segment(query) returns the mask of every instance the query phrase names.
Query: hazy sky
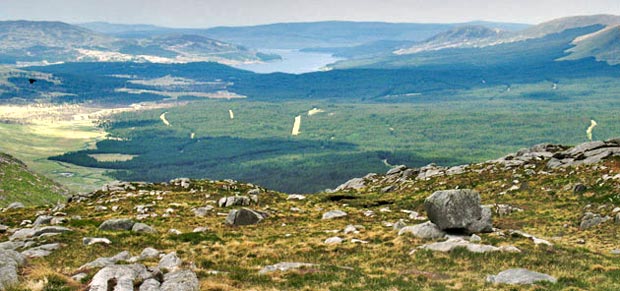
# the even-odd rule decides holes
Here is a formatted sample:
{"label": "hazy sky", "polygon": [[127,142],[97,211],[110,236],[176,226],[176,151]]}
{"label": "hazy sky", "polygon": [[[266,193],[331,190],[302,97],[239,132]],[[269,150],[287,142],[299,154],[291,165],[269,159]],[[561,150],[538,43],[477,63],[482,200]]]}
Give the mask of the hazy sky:
{"label": "hazy sky", "polygon": [[530,23],[537,23],[565,16],[603,13],[620,15],[620,0],[0,0],[0,20],[58,20],[72,23],[96,21],[104,21],[118,23],[141,23],[177,27],[208,27],[224,25],[230,26],[268,23],[328,20],[382,21],[397,22],[464,22],[474,20],[483,20]]}

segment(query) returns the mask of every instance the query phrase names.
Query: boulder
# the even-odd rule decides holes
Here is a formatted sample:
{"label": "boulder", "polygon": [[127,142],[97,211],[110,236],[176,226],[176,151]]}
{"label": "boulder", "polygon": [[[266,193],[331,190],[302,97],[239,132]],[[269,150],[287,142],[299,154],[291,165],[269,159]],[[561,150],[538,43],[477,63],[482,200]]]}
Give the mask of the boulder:
{"label": "boulder", "polygon": [[54,218],[51,216],[45,215],[41,215],[36,218],[34,223],[33,224],[34,227],[37,227],[43,225],[47,225],[51,224],[51,220]]}
{"label": "boulder", "polygon": [[209,206],[204,207],[200,207],[193,209],[193,212],[195,216],[200,217],[205,217],[214,207],[209,205]]}
{"label": "boulder", "polygon": [[163,270],[172,271],[178,270],[181,266],[182,264],[182,260],[177,256],[175,252],[172,252],[162,257],[158,265],[159,269]]}
{"label": "boulder", "polygon": [[360,190],[364,188],[366,183],[364,178],[354,178],[340,185],[335,189],[328,192],[338,192],[348,190],[356,190],[356,191]]}
{"label": "boulder", "polygon": [[322,215],[322,219],[331,219],[343,217],[347,216],[347,213],[343,211],[339,210],[333,210],[327,212]]}
{"label": "boulder", "polygon": [[463,189],[451,190],[437,191],[427,198],[424,203],[427,214],[430,220],[442,230],[463,230],[470,233],[485,232],[492,231],[491,210],[480,206],[480,196],[476,191]]}
{"label": "boulder", "polygon": [[100,230],[111,231],[127,230],[131,230],[135,223],[133,220],[129,219],[109,219],[102,223],[99,227]]}
{"label": "boulder", "polygon": [[161,284],[160,282],[156,280],[151,278],[152,279],[148,279],[141,284],[138,290],[139,291],[158,291],[162,290],[160,288]]}
{"label": "boulder", "polygon": [[491,275],[486,278],[486,282],[497,284],[497,283],[504,284],[518,285],[529,284],[533,284],[537,282],[547,282],[556,283],[557,279],[549,275],[528,270],[519,268],[520,269],[512,269],[506,270],[501,272],[496,275]]}
{"label": "boulder", "polygon": [[591,228],[600,224],[607,221],[609,219],[606,217],[602,217],[598,214],[595,214],[591,212],[586,212],[582,218],[579,229],[584,230]]}
{"label": "boulder", "polygon": [[156,229],[146,224],[142,223],[135,223],[132,227],[132,232],[141,233],[157,233]]}
{"label": "boulder", "polygon": [[457,248],[464,248],[469,251],[475,253],[502,252],[510,252],[508,253],[517,252],[515,253],[521,252],[519,249],[513,246],[507,246],[497,247],[489,245],[479,244],[473,243],[465,240],[461,238],[451,238],[446,241],[442,242],[438,242],[424,245],[418,248],[423,249],[434,251],[443,252],[449,252]]}
{"label": "boulder", "polygon": [[408,233],[418,238],[425,239],[439,239],[445,237],[446,233],[440,229],[433,223],[431,221],[412,226],[407,226],[399,230],[398,235],[403,235]]}
{"label": "boulder", "polygon": [[228,196],[230,197],[225,197],[221,198],[218,202],[218,206],[221,207],[242,206],[248,206],[250,205],[252,201],[250,197],[244,196]]}
{"label": "boulder", "polygon": [[8,250],[0,249],[0,290],[4,290],[14,285],[18,284],[18,267],[24,265],[25,261],[24,257],[19,253],[12,250]]}
{"label": "boulder", "polygon": [[243,208],[238,210],[232,210],[228,215],[226,219],[226,224],[234,226],[240,226],[256,224],[263,220],[267,215],[264,213],[256,211],[247,208]]}
{"label": "boulder", "polygon": [[153,248],[147,247],[141,252],[140,256],[140,260],[154,259],[159,257],[159,256],[161,252],[158,250]]}
{"label": "boulder", "polygon": [[178,271],[172,272],[164,275],[164,280],[160,288],[161,291],[200,291],[200,284],[198,279],[195,273],[190,270],[180,270]]}

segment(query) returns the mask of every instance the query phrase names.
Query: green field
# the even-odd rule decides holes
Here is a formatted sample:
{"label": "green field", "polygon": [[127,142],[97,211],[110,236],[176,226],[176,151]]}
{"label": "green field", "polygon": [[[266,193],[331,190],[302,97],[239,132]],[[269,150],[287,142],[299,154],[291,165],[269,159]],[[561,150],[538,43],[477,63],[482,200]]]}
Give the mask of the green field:
{"label": "green field", "polygon": [[[162,181],[181,176],[217,179],[231,178],[255,183],[286,192],[313,192],[334,187],[350,178],[364,175],[369,172],[385,172],[390,165],[401,164],[420,166],[433,162],[443,165],[452,165],[493,159],[520,148],[543,142],[574,144],[586,141],[586,130],[592,118],[600,124],[594,131],[594,139],[604,139],[620,135],[620,116],[609,108],[618,108],[620,101],[614,92],[620,92],[620,85],[615,78],[592,78],[588,79],[556,80],[558,87],[554,90],[551,81],[519,85],[482,87],[477,89],[393,96],[380,103],[327,102],[318,100],[277,102],[227,101],[202,101],[164,110],[171,126],[166,126],[159,118],[163,110],[126,113],[114,116],[105,126],[112,135],[128,140],[99,142],[96,149],[67,154],[54,159],[85,166],[113,169],[112,177],[124,180]],[[99,162],[87,155],[97,153],[113,153],[137,155],[133,160],[122,162]],[[302,114],[301,135],[291,136],[293,118]],[[307,111],[315,107],[327,111],[307,117]],[[235,118],[229,119],[228,109],[234,110]]]}

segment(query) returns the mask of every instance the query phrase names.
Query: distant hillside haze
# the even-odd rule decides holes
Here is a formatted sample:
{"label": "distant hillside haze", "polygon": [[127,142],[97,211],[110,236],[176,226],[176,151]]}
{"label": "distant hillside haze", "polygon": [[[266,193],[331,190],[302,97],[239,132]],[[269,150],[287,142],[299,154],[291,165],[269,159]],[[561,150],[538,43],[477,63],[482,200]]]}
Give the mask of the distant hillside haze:
{"label": "distant hillside haze", "polygon": [[[387,40],[396,41],[421,41],[450,29],[465,24],[439,24],[405,23],[367,22],[331,21],[324,22],[284,23],[252,26],[230,27],[217,27],[205,29],[179,29],[140,25],[124,25],[104,23],[87,23],[79,25],[104,33],[110,33],[120,37],[142,37],[152,35],[175,33],[187,33],[205,35],[212,38],[255,48],[286,49],[298,49],[320,47],[336,47],[360,45],[371,42]],[[480,21],[471,24],[483,25],[504,30],[521,30],[530,26],[525,24],[484,22]]]}
{"label": "distant hillside haze", "polygon": [[[576,60],[586,58],[595,58],[600,61],[616,64],[620,62],[618,54],[618,33],[613,28],[620,24],[620,16],[608,15],[593,15],[562,18],[547,22],[518,31],[504,31],[484,26],[463,26],[454,28],[436,35],[420,42],[413,43],[408,46],[403,45],[388,47],[382,52],[377,52],[373,55],[350,55],[350,59],[334,64],[332,68],[382,68],[407,67],[440,62],[460,62],[478,56],[486,62],[517,56],[528,59],[537,57],[532,50],[534,46],[541,48],[540,53],[545,54],[545,47],[551,49],[564,47],[565,52],[561,55],[557,55],[557,60]],[[447,59],[454,55],[453,61]],[[559,38],[563,38],[563,43],[559,42]],[[569,35],[573,38],[565,39]],[[565,33],[572,30],[570,34]]]}
{"label": "distant hillside haze", "polygon": [[179,62],[212,61],[228,64],[254,62],[277,58],[266,54],[260,54],[255,51],[236,45],[198,35],[180,34],[171,34],[163,36],[154,36],[138,39],[124,39],[98,32],[82,27],[60,22],[34,21],[5,21],[0,23],[0,63],[11,64],[18,62],[48,62],[85,61],[108,61],[159,62],[168,63]]}

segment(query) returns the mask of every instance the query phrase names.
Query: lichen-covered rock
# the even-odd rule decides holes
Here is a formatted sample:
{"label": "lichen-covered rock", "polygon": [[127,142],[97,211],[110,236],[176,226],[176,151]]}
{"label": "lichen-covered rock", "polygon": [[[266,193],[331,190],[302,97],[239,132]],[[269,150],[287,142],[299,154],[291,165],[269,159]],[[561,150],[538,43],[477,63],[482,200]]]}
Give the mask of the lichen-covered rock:
{"label": "lichen-covered rock", "polygon": [[256,224],[263,220],[266,216],[266,214],[261,212],[255,211],[247,208],[243,208],[238,210],[232,210],[228,215],[226,219],[226,224],[234,226],[240,226]]}
{"label": "lichen-covered rock", "polygon": [[533,284],[537,282],[547,282],[556,283],[557,279],[547,274],[530,271],[526,269],[510,269],[501,272],[496,275],[491,275],[486,278],[486,281],[490,283],[495,283],[517,285],[529,284]]}
{"label": "lichen-covered rock", "polygon": [[175,252],[172,252],[162,257],[158,265],[159,269],[164,270],[170,271],[174,271],[180,268],[182,264],[182,260],[177,256]]}
{"label": "lichen-covered rock", "polygon": [[4,290],[11,286],[15,285],[19,282],[18,275],[18,267],[24,265],[25,261],[24,257],[19,253],[12,250],[8,250],[0,249],[0,290]]}
{"label": "lichen-covered rock", "polygon": [[162,291],[200,291],[200,284],[198,279],[195,273],[190,270],[180,270],[178,271],[172,272],[164,275],[164,281],[159,289]]}
{"label": "lichen-covered rock", "polygon": [[422,223],[417,225],[404,227],[399,230],[398,235],[411,234],[416,237],[423,239],[439,239],[445,237],[446,233],[440,229],[433,223],[429,221],[429,222]]}
{"label": "lichen-covered rock", "polygon": [[99,227],[100,230],[113,231],[127,230],[131,230],[135,223],[133,220],[129,219],[110,219],[102,223]]}
{"label": "lichen-covered rock", "polygon": [[492,226],[491,217],[492,213],[490,209],[481,207],[479,194],[472,190],[461,189],[457,190],[451,190],[437,191],[427,198],[424,203],[427,214],[430,220],[442,230],[464,230],[471,233],[484,232],[488,232],[492,230]]}
{"label": "lichen-covered rock", "polygon": [[322,215],[322,219],[330,219],[339,218],[347,216],[347,213],[343,211],[339,210],[333,210],[327,212]]}
{"label": "lichen-covered rock", "polygon": [[152,274],[148,272],[145,266],[138,264],[133,264],[131,265],[114,265],[108,266],[102,269],[95,274],[89,286],[89,291],[105,291],[109,290],[128,291],[134,291],[134,281],[142,281],[151,278]]}
{"label": "lichen-covered rock", "polygon": [[135,223],[132,227],[132,232],[143,233],[157,233],[156,229],[146,224],[142,223]]}

